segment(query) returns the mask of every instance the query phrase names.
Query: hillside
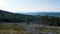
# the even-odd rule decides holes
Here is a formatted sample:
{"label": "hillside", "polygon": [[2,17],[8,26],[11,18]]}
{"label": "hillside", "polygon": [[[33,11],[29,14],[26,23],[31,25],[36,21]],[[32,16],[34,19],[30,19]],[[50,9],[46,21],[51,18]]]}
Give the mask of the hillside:
{"label": "hillside", "polygon": [[7,11],[0,10],[0,22],[26,22],[30,17],[30,19],[34,16],[28,15],[21,14],[8,12]]}
{"label": "hillside", "polygon": [[[32,15],[26,14],[28,15],[24,14],[21,14],[8,12],[6,11],[0,10],[0,22],[6,22],[17,23],[21,23],[19,22],[27,23],[25,22],[30,23],[34,23],[47,25],[53,26],[51,25],[56,26],[60,26],[60,17],[56,16],[57,17],[53,16],[45,15],[41,15],[41,14],[34,16],[36,15]],[[43,14],[48,14],[46,13],[45,13]],[[56,15],[60,15],[60,14],[58,14]],[[51,15],[51,13],[49,14]]]}

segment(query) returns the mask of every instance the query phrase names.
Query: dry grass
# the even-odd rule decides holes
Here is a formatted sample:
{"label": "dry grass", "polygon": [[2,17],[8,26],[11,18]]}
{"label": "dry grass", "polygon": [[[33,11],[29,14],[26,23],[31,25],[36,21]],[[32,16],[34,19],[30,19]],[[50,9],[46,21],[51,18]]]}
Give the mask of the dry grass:
{"label": "dry grass", "polygon": [[28,25],[20,24],[15,24],[9,23],[11,24],[0,24],[0,34],[32,34],[30,32],[25,29],[25,27]]}
{"label": "dry grass", "polygon": [[0,30],[0,34],[30,34],[30,32],[28,31],[19,31],[11,29],[7,30]]}
{"label": "dry grass", "polygon": [[[16,24],[8,23],[6,24],[0,24],[0,34],[31,34],[31,32],[30,32],[26,29],[25,28],[29,25],[27,24]],[[47,27],[49,28],[44,28],[48,26],[37,24],[30,24],[32,28],[33,27],[36,31],[41,32],[57,32],[55,33],[60,32],[60,30],[59,29],[55,29],[58,27],[52,26]],[[49,29],[50,29],[50,30],[49,31]]]}

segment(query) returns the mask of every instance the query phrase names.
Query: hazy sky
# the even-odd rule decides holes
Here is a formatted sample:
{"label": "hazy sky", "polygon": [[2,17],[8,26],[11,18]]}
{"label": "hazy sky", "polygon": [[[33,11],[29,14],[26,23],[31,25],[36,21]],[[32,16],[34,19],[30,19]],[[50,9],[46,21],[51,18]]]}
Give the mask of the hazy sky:
{"label": "hazy sky", "polygon": [[60,0],[0,0],[0,9],[5,10],[12,12],[34,12],[39,11],[37,12],[41,11],[39,12],[43,11],[47,11],[45,12],[50,11],[54,11],[52,12],[56,11],[60,11]]}

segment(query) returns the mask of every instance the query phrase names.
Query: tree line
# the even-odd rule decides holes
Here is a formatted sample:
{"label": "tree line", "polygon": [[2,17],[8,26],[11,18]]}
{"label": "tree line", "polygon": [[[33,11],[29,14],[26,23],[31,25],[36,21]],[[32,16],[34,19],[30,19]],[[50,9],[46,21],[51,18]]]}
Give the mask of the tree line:
{"label": "tree line", "polygon": [[53,26],[60,26],[60,17],[50,16],[49,15],[43,16],[43,15],[38,17],[38,16],[27,15],[14,13],[9,12],[1,10],[0,11],[0,22],[12,22],[10,23],[15,22],[13,23],[22,22],[28,22],[29,19],[29,22],[42,24]]}

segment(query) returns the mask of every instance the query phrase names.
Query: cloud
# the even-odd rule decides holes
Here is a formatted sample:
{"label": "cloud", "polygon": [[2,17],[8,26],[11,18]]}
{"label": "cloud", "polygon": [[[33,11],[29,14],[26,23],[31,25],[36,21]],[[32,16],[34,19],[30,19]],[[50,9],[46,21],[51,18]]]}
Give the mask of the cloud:
{"label": "cloud", "polygon": [[7,5],[7,3],[2,1],[0,1],[0,7],[2,7],[6,5]]}
{"label": "cloud", "polygon": [[[24,0],[24,1],[23,0],[0,0],[0,9],[3,9],[3,10],[9,11],[9,12],[37,12],[37,11],[40,11],[41,12],[42,11],[48,12],[48,11],[60,11],[60,7],[59,7],[59,4],[57,3],[57,6],[55,2],[53,3],[53,2],[50,1],[50,2],[47,2],[47,1],[41,1],[41,0],[29,0],[29,2],[27,2],[27,0]],[[55,4],[54,3],[55,3]]]}
{"label": "cloud", "polygon": [[3,8],[8,7],[8,2],[7,2],[4,0],[0,0],[0,9],[5,9]]}

